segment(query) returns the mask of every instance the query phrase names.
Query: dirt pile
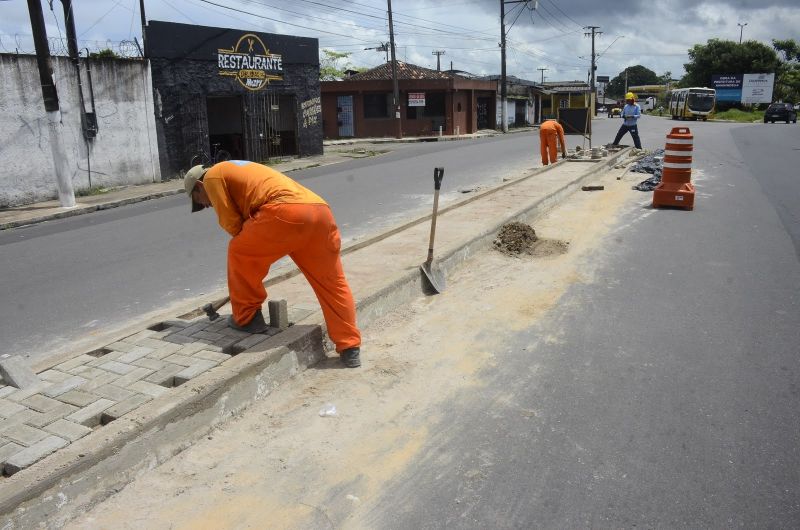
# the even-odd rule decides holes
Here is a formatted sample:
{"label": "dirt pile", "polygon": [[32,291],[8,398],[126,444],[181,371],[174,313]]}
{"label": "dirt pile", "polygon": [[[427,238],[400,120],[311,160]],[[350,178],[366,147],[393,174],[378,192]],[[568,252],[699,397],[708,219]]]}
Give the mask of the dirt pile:
{"label": "dirt pile", "polygon": [[569,243],[559,240],[540,238],[536,235],[535,230],[529,225],[517,222],[511,222],[502,227],[493,243],[495,249],[509,256],[518,256],[522,254],[540,257],[562,254],[567,252]]}

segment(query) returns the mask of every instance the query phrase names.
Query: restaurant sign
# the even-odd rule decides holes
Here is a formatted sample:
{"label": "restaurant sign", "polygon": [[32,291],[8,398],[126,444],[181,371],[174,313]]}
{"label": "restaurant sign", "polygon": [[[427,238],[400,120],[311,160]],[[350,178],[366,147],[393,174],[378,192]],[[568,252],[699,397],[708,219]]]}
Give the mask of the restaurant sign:
{"label": "restaurant sign", "polygon": [[217,49],[219,75],[235,77],[240,84],[245,88],[252,91],[258,91],[267,86],[271,81],[283,79],[282,55],[271,53],[262,40],[255,34],[249,33],[241,36],[231,49]]}

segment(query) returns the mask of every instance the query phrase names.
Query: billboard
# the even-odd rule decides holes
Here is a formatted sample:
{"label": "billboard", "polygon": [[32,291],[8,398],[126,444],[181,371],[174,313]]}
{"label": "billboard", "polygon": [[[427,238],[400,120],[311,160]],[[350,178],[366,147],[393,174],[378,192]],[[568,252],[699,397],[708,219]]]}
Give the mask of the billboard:
{"label": "billboard", "polygon": [[772,99],[772,93],[774,81],[774,74],[750,74],[712,75],[712,85],[716,90],[716,102],[764,103],[770,103]]}

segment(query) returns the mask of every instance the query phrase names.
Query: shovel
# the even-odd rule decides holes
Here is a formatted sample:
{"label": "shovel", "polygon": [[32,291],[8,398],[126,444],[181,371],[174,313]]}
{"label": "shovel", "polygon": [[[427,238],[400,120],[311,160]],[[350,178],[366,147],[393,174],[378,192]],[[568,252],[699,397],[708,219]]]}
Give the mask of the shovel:
{"label": "shovel", "polygon": [[444,273],[433,262],[434,243],[439,193],[444,172],[444,168],[440,167],[434,169],[434,196],[429,245],[427,260],[420,267],[422,274],[423,291],[427,294],[438,294],[445,290],[446,284]]}

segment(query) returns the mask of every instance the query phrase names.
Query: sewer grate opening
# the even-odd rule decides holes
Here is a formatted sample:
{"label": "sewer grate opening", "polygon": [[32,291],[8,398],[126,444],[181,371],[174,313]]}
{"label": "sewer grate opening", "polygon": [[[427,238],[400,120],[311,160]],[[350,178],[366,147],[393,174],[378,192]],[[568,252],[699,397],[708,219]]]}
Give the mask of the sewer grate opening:
{"label": "sewer grate opening", "polygon": [[87,355],[94,357],[101,357],[107,355],[107,354],[112,352],[112,350],[104,347],[87,353]]}
{"label": "sewer grate opening", "polygon": [[247,348],[243,346],[237,344],[233,344],[222,349],[222,353],[231,356],[235,356],[245,351]]}
{"label": "sewer grate opening", "polygon": [[163,322],[160,322],[155,324],[148,327],[147,329],[152,331],[159,332],[164,331],[170,328],[171,327],[167,324]]}
{"label": "sewer grate opening", "polygon": [[108,424],[115,420],[116,418],[112,416],[105,413],[103,413],[100,418],[100,422],[99,426],[103,426]]}
{"label": "sewer grate opening", "polygon": [[176,385],[175,378],[173,377],[169,377],[169,378],[159,383],[158,384],[163,387],[168,388],[174,388]]}

